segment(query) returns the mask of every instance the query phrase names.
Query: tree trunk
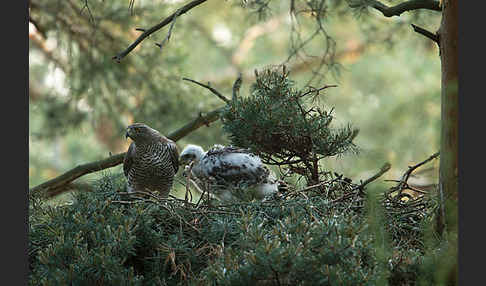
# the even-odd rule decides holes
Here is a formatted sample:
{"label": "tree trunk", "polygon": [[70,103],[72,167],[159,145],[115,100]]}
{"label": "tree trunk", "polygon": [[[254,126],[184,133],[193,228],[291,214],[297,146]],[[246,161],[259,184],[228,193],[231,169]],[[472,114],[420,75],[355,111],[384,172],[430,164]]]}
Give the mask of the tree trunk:
{"label": "tree trunk", "polygon": [[441,236],[444,230],[457,230],[458,167],[458,55],[457,51],[458,33],[458,7],[457,0],[442,0],[443,8],[441,25],[438,31],[438,35],[440,40],[440,47],[441,69],[442,74],[441,83],[441,131],[439,185],[439,200],[441,205],[437,223],[437,229]]}

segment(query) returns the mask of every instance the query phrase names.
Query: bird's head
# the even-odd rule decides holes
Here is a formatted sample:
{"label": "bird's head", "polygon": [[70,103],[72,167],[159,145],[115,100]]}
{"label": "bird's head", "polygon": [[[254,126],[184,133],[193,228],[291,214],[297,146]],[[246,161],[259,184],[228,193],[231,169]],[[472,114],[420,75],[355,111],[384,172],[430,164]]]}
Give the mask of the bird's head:
{"label": "bird's head", "polygon": [[193,161],[198,161],[203,156],[205,152],[201,146],[189,144],[183,150],[180,154],[179,159],[180,164],[182,165],[182,164],[186,165]]}
{"label": "bird's head", "polygon": [[136,123],[132,124],[127,127],[125,137],[128,138],[128,137],[132,139],[133,141],[137,142],[141,142],[153,140],[154,138],[158,138],[161,136],[159,132],[143,123]]}

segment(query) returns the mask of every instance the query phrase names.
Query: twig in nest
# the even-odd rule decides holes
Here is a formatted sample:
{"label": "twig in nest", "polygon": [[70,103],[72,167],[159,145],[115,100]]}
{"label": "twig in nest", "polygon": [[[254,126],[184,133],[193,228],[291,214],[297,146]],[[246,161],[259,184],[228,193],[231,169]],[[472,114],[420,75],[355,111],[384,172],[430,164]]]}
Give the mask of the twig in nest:
{"label": "twig in nest", "polygon": [[132,192],[120,192],[117,194],[124,195],[133,195],[140,194],[149,196],[157,200],[161,200],[161,198],[153,194],[148,192],[138,191],[134,191]]}
{"label": "twig in nest", "polygon": [[310,186],[304,188],[298,191],[300,192],[304,192],[312,189],[317,188],[329,182],[326,181],[324,182],[323,182]]}
{"label": "twig in nest", "polygon": [[359,185],[355,186],[351,191],[350,193],[347,193],[340,197],[332,201],[331,202],[331,203],[335,203],[342,200],[353,196],[354,195],[358,194],[352,191],[358,190],[360,194],[363,194],[364,187],[368,184],[374,181],[380,177],[385,173],[391,168],[391,164],[387,162],[381,168],[377,173],[363,182]]}
{"label": "twig in nest", "polygon": [[219,92],[210,86],[209,87],[209,82],[208,85],[203,84],[194,80],[187,78],[181,78],[184,80],[192,82],[203,87],[208,89],[219,98],[224,101],[224,102],[228,104],[230,101],[229,99],[224,96]]}
{"label": "twig in nest", "polygon": [[116,200],[110,201],[110,203],[114,203],[127,204],[133,204],[146,202],[157,203],[157,202],[151,200],[145,199],[140,199],[138,200],[130,201]]}
{"label": "twig in nest", "polygon": [[412,190],[408,184],[408,180],[414,170],[436,158],[440,155],[440,152],[437,152],[435,153],[425,160],[413,166],[409,166],[408,170],[406,171],[400,180],[397,186],[392,189],[395,190],[393,191],[398,190],[400,195],[403,189],[408,189]]}
{"label": "twig in nest", "polygon": [[[191,182],[193,185],[200,193],[201,194],[199,199],[197,203],[196,204],[196,208],[200,207],[199,206],[199,204],[202,200],[206,192],[206,189],[202,190],[201,189],[192,179]],[[208,198],[209,196],[209,191],[208,193]]]}
{"label": "twig in nest", "polygon": [[391,168],[391,164],[387,162],[383,165],[378,173],[373,176],[369,178],[363,182],[358,186],[353,189],[358,189],[361,191],[363,191],[364,187],[368,184],[380,177],[385,173]]}

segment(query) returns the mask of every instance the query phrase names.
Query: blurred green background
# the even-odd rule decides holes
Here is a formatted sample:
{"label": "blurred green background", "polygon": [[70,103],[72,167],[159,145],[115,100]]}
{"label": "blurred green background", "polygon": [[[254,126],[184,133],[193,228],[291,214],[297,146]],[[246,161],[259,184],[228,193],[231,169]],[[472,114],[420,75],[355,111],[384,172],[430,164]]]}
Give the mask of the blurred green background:
{"label": "blurred green background", "polygon": [[[325,160],[324,166],[357,181],[370,177],[386,162],[390,162],[393,168],[376,183],[390,185],[384,179],[398,179],[408,166],[422,161],[439,149],[440,125],[440,61],[437,45],[412,30],[410,22],[434,30],[439,27],[440,13],[424,11],[407,12],[398,17],[386,18],[376,11],[352,10],[345,1],[295,1],[297,13],[290,15],[290,1],[269,1],[268,8],[259,12],[255,1],[208,1],[178,17],[168,41],[161,50],[156,45],[167,36],[169,25],[151,35],[118,64],[111,58],[126,48],[142,33],[134,28],[148,28],[158,23],[188,1],[133,1],[114,1],[34,0],[30,2],[29,45],[29,186],[33,187],[79,165],[126,151],[130,142],[124,138],[124,127],[133,122],[144,122],[164,134],[174,131],[204,112],[213,110],[225,104],[208,90],[181,79],[185,77],[204,83],[210,82],[213,87],[230,98],[232,85],[240,71],[243,75],[242,96],[246,95],[254,77],[254,70],[270,65],[286,64],[292,77],[302,89],[307,83],[317,88],[329,84],[339,85],[325,90],[315,103],[327,109],[334,108],[335,125],[350,123],[361,130],[355,141],[361,153]],[[225,144],[229,142],[217,121],[190,134],[177,142],[181,150],[187,143],[198,144],[206,148],[214,144]],[[434,162],[427,171],[409,181],[418,185],[428,185],[438,177],[438,162]],[[318,17],[309,10],[310,2],[325,4]],[[293,49],[317,31],[316,35],[296,55]],[[104,172],[83,176],[80,181],[94,181]],[[120,165],[107,170],[113,173],[122,172]],[[176,192],[181,190],[181,184],[176,184]]]}

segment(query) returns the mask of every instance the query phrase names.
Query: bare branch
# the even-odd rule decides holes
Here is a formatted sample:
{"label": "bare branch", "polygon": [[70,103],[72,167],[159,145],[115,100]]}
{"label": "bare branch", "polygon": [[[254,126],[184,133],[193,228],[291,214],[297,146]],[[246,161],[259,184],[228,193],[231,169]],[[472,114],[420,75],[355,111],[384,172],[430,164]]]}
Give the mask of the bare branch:
{"label": "bare branch", "polygon": [[373,176],[369,178],[363,182],[357,187],[355,188],[362,190],[368,184],[380,177],[389,170],[390,170],[391,166],[391,164],[387,162],[387,163],[384,164],[378,173]]}
{"label": "bare branch", "polygon": [[175,14],[173,18],[172,23],[170,27],[166,37],[164,39],[160,44],[156,43],[157,47],[158,46],[161,51],[166,42],[168,42],[172,34],[172,30],[175,24],[176,20],[179,15],[181,11],[182,10],[178,9]]}
{"label": "bare branch", "polygon": [[316,96],[319,95],[320,91],[321,91],[328,88],[333,87],[337,87],[337,85],[326,85],[322,87],[317,89],[312,87],[309,88],[309,91],[306,92],[299,96],[303,97],[307,95],[312,93],[316,93]]}
{"label": "bare branch", "polygon": [[[398,191],[399,194],[402,194],[402,190],[409,189],[413,191],[417,191],[415,188],[409,186],[408,181],[408,180],[412,173],[413,172],[418,168],[423,165],[440,156],[440,152],[437,152],[435,153],[425,160],[413,166],[409,166],[408,170],[404,173],[399,181],[391,180],[388,181],[394,181],[398,183],[397,185],[391,188],[392,192]],[[420,194],[424,192],[418,191]]]}
{"label": "bare branch", "polygon": [[90,8],[89,9],[88,1],[86,0],[84,0],[84,5],[82,9],[81,8],[81,13],[83,12],[86,7],[89,17],[89,18],[93,24],[95,21],[93,15]]}
{"label": "bare branch", "polygon": [[217,96],[226,103],[228,103],[231,101],[228,99],[219,92],[213,88],[209,86],[209,82],[208,85],[203,84],[194,80],[187,78],[181,78],[184,80],[189,81],[206,88],[210,90],[211,92]]}
{"label": "bare branch", "polygon": [[413,166],[409,166],[409,168],[402,177],[401,181],[403,182],[407,182],[412,172],[416,169],[421,166],[438,157],[439,157],[440,153],[441,152],[436,152],[427,159]]}
{"label": "bare branch", "polygon": [[[399,16],[403,13],[409,11],[420,9],[427,9],[441,12],[442,10],[440,6],[439,1],[425,0],[411,0],[409,1],[403,2],[394,6],[387,6],[379,1],[369,1],[369,5],[382,13],[386,17]],[[352,5],[349,6],[353,7]]]}
{"label": "bare branch", "polygon": [[120,63],[122,59],[126,56],[139,44],[147,37],[158,30],[172,22],[176,17],[176,15],[180,15],[184,14],[191,9],[207,1],[208,0],[195,0],[191,2],[178,9],[172,14],[163,20],[163,21],[147,30],[140,35],[127,49],[114,56],[115,57],[111,58]]}
{"label": "bare branch", "polygon": [[435,34],[425,29],[413,24],[410,25],[413,27],[414,31],[432,40],[433,41],[440,47],[440,43],[438,34]]}
{"label": "bare branch", "polygon": [[131,13],[132,17],[134,14],[134,4],[135,0],[130,0],[129,5],[129,9]]}

